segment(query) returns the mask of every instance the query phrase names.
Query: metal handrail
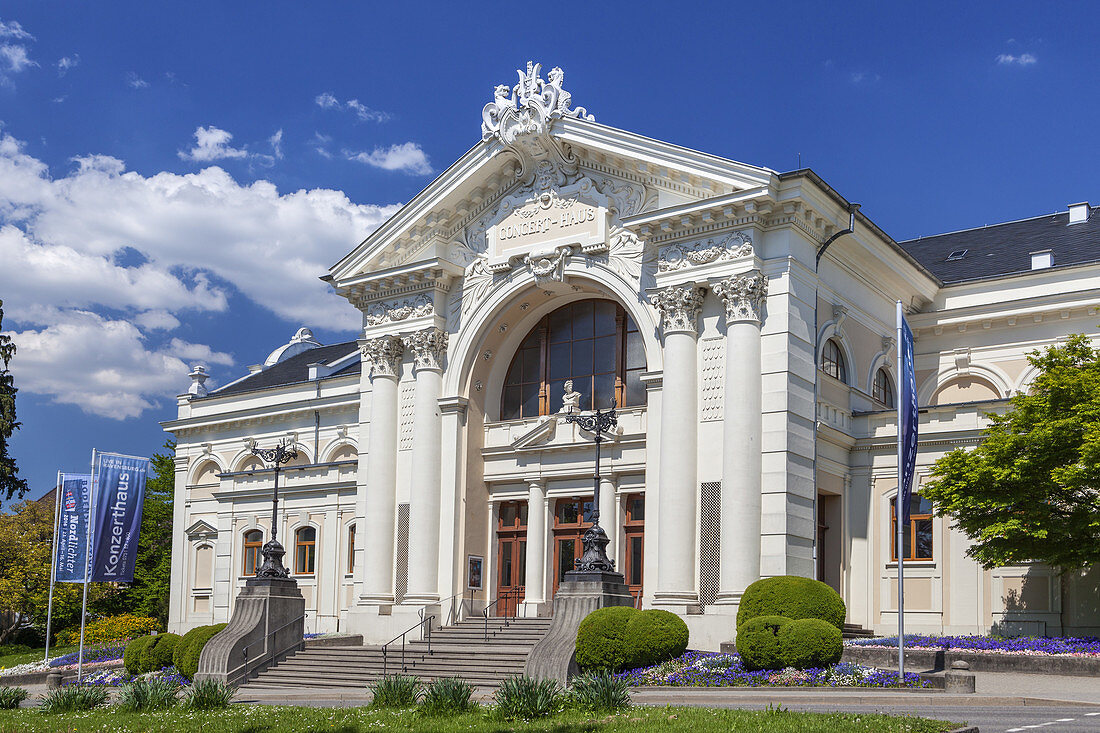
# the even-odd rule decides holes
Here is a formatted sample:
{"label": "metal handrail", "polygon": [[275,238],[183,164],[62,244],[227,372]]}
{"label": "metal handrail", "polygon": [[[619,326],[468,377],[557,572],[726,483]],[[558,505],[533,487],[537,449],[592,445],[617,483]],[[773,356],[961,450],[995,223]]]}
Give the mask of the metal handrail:
{"label": "metal handrail", "polygon": [[[461,592],[453,594],[450,598],[440,601],[439,605],[442,606],[443,603],[449,603],[450,605],[447,617],[447,621],[445,625],[449,626],[454,624],[461,620],[461,610],[457,614],[455,610],[456,608],[455,599],[464,594]],[[461,609],[461,604],[459,604],[457,608]]]}
{"label": "metal handrail", "polygon": [[641,589],[636,592],[631,591],[631,595],[634,602],[634,608],[640,610],[642,602],[642,597],[643,593]]}
{"label": "metal handrail", "polygon": [[290,650],[302,642],[297,642],[278,652],[274,652],[274,637],[283,630],[300,622],[304,622],[306,616],[302,615],[272,631],[267,633],[261,638],[249,644],[242,648],[242,654],[244,661],[231,671],[231,675],[239,671],[249,663],[249,655],[248,650],[252,647],[263,642],[272,641],[271,659],[273,662],[276,656]]}
{"label": "metal handrail", "polygon": [[[483,612],[484,622],[484,641],[489,642],[488,622],[490,610],[501,602],[513,598],[518,602],[520,593],[519,589],[511,589],[505,591],[492,602],[487,604]],[[509,626],[509,617],[507,614],[503,617],[505,627]],[[511,619],[516,619],[515,609],[513,606],[513,612]]]}
{"label": "metal handrail", "polygon": [[[419,622],[392,639],[382,646],[383,664],[383,676],[388,675],[388,661],[389,647],[396,642],[400,640],[401,644],[401,673],[407,672],[406,653],[406,638],[409,633],[417,629],[421,629],[421,640],[427,640],[427,654],[432,655],[431,642],[431,621],[435,619],[434,614],[425,616],[423,607],[420,611],[421,619]],[[427,633],[425,634],[423,630],[425,623],[427,624]]]}

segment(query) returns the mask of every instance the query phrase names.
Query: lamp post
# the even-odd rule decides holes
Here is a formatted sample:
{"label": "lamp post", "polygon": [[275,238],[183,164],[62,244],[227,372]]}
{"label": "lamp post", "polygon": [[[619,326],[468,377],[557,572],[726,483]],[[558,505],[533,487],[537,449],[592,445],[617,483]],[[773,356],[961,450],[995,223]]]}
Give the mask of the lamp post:
{"label": "lamp post", "polygon": [[256,571],[256,578],[289,578],[289,573],[282,562],[285,552],[284,548],[277,540],[278,484],[280,465],[287,463],[298,456],[297,452],[289,441],[281,440],[274,448],[264,449],[253,447],[251,453],[265,463],[273,464],[274,472],[274,485],[271,530],[271,538],[262,548],[263,563]]}
{"label": "lamp post", "polygon": [[616,401],[612,397],[611,406],[606,412],[598,409],[592,414],[566,414],[565,421],[577,424],[581,429],[594,434],[595,438],[596,454],[592,524],[585,532],[582,539],[584,551],[583,556],[575,561],[575,570],[582,572],[598,571],[603,572],[614,572],[614,561],[607,557],[606,550],[609,540],[604,530],[599,526],[600,486],[600,455],[603,436],[617,426]]}

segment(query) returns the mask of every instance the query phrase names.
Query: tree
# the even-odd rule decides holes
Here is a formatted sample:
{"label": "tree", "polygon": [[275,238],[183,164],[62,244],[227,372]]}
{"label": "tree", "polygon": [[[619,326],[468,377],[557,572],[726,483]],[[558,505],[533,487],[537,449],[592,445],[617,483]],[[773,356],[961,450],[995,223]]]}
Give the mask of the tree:
{"label": "tree", "polygon": [[[16,419],[16,411],[15,400],[17,391],[12,374],[8,370],[9,363],[16,353],[16,347],[11,338],[0,332],[0,392],[0,499],[9,500],[14,496],[22,497],[28,489],[26,480],[18,478],[18,470],[13,456],[9,455],[9,441],[12,435],[21,425]],[[3,322],[3,301],[0,299],[0,330]]]}
{"label": "tree", "polygon": [[932,472],[933,479],[920,492],[934,503],[936,514],[950,517],[973,541],[967,553],[985,567],[1039,561],[1065,572],[1079,570],[1100,561],[1100,353],[1084,335],[1073,335],[1064,344],[1029,354],[1029,361],[1039,370],[1029,394],[1014,395],[1008,413],[993,416],[980,444],[972,450],[955,449],[937,461]]}

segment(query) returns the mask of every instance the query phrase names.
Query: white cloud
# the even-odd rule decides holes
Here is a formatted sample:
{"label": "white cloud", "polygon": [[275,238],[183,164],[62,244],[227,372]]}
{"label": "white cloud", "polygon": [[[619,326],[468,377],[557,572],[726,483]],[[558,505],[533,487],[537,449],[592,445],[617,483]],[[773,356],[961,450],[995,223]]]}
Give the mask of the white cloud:
{"label": "white cloud", "polygon": [[233,148],[229,144],[233,137],[231,133],[214,126],[204,127],[199,126],[194,133],[196,144],[188,151],[178,151],[179,157],[185,160],[190,160],[198,162],[208,162],[223,159],[242,159],[248,157],[248,152],[242,148]]}
{"label": "white cloud", "polygon": [[996,62],[1000,65],[1013,65],[1026,67],[1037,63],[1037,57],[1030,53],[1023,53],[1019,55],[1003,54],[996,56]]}
{"label": "white cloud", "polygon": [[393,118],[390,113],[369,108],[357,99],[351,99],[343,103],[330,92],[324,92],[316,96],[314,102],[323,109],[342,109],[354,112],[360,121],[385,122]]}
{"label": "white cloud", "polygon": [[376,148],[369,153],[345,151],[346,158],[387,170],[397,170],[413,174],[429,174],[433,172],[429,162],[427,156],[418,144],[413,142],[408,142],[384,148]]}
{"label": "white cloud", "polygon": [[272,147],[274,158],[279,159],[283,158],[282,142],[283,138],[283,129],[280,128],[277,132],[272,135],[268,140]]}
{"label": "white cloud", "polygon": [[128,321],[109,319],[88,311],[69,311],[61,314],[57,321],[44,329],[9,332],[18,346],[17,358],[12,362],[11,369],[20,388],[28,392],[51,396],[55,403],[76,405],[87,413],[120,420],[140,416],[145,410],[153,408],[167,395],[183,392],[187,386],[188,362],[192,358],[220,364],[233,364],[231,355],[176,339],[159,348],[150,348],[138,328]]}
{"label": "white cloud", "polygon": [[149,82],[141,78],[131,71],[127,77],[127,84],[134,89],[142,89],[150,86]]}
{"label": "white cloud", "polygon": [[59,77],[63,76],[71,69],[77,66],[81,60],[77,53],[72,56],[67,56],[60,58],[56,64]]}
{"label": "white cloud", "polygon": [[328,150],[328,146],[332,141],[332,136],[324,135],[319,132],[315,132],[311,145],[318,154],[327,159],[331,159],[335,156]]}
{"label": "white cloud", "polygon": [[25,30],[18,21],[12,21],[8,23],[0,21],[0,38],[10,38],[18,40],[36,40],[35,37]]}
{"label": "white cloud", "polygon": [[39,65],[30,59],[26,47],[18,44],[4,44],[0,46],[0,61],[3,61],[5,67],[1,71],[9,73],[17,73],[21,72],[27,68]]}
{"label": "white cloud", "polygon": [[0,275],[7,327],[16,329],[20,388],[103,415],[134,416],[187,388],[188,360],[229,365],[231,357],[174,339],[172,332],[189,313],[225,311],[231,289],[285,319],[289,326],[318,325],[352,331],[361,326],[358,313],[317,278],[397,208],[356,204],[340,191],[322,189],[281,193],[267,180],[242,185],[216,165],[185,175],[163,172],[148,176],[126,170],[124,162],[103,154],[80,157],[68,174],[52,178],[45,163],[26,153],[21,142],[0,131]]}
{"label": "white cloud", "polygon": [[875,73],[863,71],[856,72],[852,72],[849,76],[850,83],[859,84],[876,83],[881,80],[880,75]]}

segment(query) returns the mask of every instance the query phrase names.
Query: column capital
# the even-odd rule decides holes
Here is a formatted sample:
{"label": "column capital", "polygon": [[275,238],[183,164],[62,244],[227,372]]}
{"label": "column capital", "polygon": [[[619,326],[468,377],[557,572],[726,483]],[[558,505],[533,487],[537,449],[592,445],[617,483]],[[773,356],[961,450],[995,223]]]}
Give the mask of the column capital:
{"label": "column capital", "polygon": [[692,284],[670,286],[654,293],[651,299],[652,304],[661,311],[662,319],[662,327],[665,334],[673,332],[687,332],[698,336],[698,316],[702,307],[704,295],[704,290]]}
{"label": "column capital", "polygon": [[361,354],[364,360],[370,363],[372,370],[372,376],[395,377],[399,376],[401,362],[404,351],[404,344],[398,336],[392,335],[386,335],[359,342]]}
{"label": "column capital", "polygon": [[415,368],[419,371],[429,370],[436,371],[442,371],[441,360],[447,348],[449,333],[433,327],[412,333],[403,338],[403,344],[413,355]]}
{"label": "column capital", "polygon": [[766,276],[759,272],[752,272],[744,274],[732,276],[711,285],[713,291],[725,303],[727,324],[734,322],[760,322],[762,308],[767,296],[768,284]]}

